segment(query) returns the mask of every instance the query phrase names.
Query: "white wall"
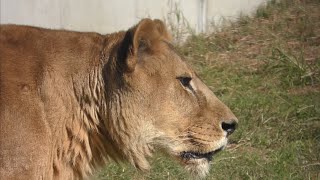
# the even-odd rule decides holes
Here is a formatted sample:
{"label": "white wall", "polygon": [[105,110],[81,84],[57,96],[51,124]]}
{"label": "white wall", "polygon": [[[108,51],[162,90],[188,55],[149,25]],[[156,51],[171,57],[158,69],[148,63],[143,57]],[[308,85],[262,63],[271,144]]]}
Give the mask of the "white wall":
{"label": "white wall", "polygon": [[0,24],[5,24],[9,23],[18,24],[22,24],[38,26],[50,28],[60,28],[81,31],[95,31],[103,34],[126,29],[137,23],[141,19],[146,17],[157,18],[164,20],[176,30],[180,28],[183,32],[188,27],[197,33],[210,31],[213,23],[219,27],[222,17],[229,19],[237,17],[239,13],[250,14],[261,4],[268,0],[0,0],[1,10]]}
{"label": "white wall", "polygon": [[221,25],[221,24],[224,19],[233,20],[239,17],[240,14],[247,15],[245,14],[250,14],[254,13],[259,6],[264,4],[268,1],[266,0],[208,0],[206,20],[207,20],[207,23],[206,30],[210,30],[212,27],[212,25],[217,25],[217,26]]}

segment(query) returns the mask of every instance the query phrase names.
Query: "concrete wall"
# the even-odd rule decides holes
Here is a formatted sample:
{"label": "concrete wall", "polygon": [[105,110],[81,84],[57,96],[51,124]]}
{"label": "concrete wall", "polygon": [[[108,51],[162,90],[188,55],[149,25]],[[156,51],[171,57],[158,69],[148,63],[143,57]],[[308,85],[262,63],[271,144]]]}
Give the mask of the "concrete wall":
{"label": "concrete wall", "polygon": [[95,31],[103,34],[126,29],[137,23],[141,19],[146,17],[163,19],[172,29],[178,33],[182,33],[186,31],[192,30],[197,33],[202,32],[207,32],[212,29],[212,25],[219,26],[223,18],[230,19],[237,17],[239,13],[250,14],[260,5],[268,0],[0,0],[1,12],[0,24],[5,24],[10,23],[31,25],[52,28],[67,29],[81,31]]}

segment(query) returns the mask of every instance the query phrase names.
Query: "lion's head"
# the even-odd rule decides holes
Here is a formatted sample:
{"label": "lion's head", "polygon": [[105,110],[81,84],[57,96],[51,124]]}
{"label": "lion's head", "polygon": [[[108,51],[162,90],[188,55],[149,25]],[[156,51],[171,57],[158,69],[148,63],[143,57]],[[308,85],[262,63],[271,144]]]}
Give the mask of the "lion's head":
{"label": "lion's head", "polygon": [[162,150],[178,160],[193,174],[199,176],[205,176],[209,170],[209,163],[214,155],[226,146],[228,136],[236,129],[237,119],[227,106],[223,104],[201,80],[198,76],[176,51],[170,43],[170,37],[163,23],[158,20],[145,19],[125,33],[120,43],[108,52],[110,57],[104,67],[104,79],[107,99],[105,125],[115,150],[112,153],[119,158],[126,159],[136,167],[143,170],[150,168],[147,159],[154,150]]}

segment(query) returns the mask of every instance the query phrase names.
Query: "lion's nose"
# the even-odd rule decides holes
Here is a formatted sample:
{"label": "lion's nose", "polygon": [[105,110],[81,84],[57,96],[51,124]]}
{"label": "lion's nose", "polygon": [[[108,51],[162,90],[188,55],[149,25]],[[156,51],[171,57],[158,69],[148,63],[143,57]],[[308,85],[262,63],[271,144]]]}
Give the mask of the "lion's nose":
{"label": "lion's nose", "polygon": [[233,120],[223,121],[221,125],[223,130],[227,132],[227,136],[228,136],[234,132],[237,126],[237,121],[232,119]]}

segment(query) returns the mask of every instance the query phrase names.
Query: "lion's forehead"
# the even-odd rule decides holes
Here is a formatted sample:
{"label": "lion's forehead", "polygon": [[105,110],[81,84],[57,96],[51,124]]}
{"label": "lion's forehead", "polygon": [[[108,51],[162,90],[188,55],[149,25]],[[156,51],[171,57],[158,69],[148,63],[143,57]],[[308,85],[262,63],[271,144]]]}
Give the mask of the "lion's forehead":
{"label": "lion's forehead", "polygon": [[146,70],[150,71],[159,72],[163,72],[165,76],[166,75],[180,76],[182,75],[195,76],[195,73],[193,69],[187,62],[182,55],[181,55],[175,50],[171,48],[172,45],[170,46],[164,43],[164,45],[160,47],[158,53],[154,54],[153,56],[147,55],[141,57],[142,61],[141,63],[143,64]]}

